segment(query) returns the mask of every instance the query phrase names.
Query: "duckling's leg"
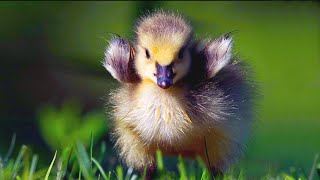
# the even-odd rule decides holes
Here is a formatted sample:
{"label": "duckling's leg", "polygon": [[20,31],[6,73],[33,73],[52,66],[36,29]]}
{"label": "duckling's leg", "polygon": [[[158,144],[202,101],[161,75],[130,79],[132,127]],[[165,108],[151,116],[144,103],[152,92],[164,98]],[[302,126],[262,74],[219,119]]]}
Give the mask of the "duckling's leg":
{"label": "duckling's leg", "polygon": [[214,179],[219,179],[223,177],[223,172],[220,168],[225,159],[229,157],[227,156],[228,152],[228,144],[226,138],[224,134],[221,130],[215,129],[214,129],[204,137],[204,148],[205,146],[204,152],[202,156],[210,172],[211,178]]}
{"label": "duckling's leg", "polygon": [[132,130],[133,128],[120,123],[118,123],[117,125],[116,123],[115,135],[117,136],[116,147],[119,151],[119,154],[128,166],[143,172],[145,166],[146,168],[147,166],[147,170],[151,172],[154,167],[155,163],[154,153],[147,145],[142,142],[140,136],[137,134]]}

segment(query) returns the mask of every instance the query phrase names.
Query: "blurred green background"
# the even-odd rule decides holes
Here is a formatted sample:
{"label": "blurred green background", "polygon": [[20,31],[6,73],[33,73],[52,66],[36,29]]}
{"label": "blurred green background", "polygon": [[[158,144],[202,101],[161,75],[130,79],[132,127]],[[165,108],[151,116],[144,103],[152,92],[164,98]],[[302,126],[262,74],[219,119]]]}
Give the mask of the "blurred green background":
{"label": "blurred green background", "polygon": [[258,121],[244,160],[239,163],[252,174],[266,173],[269,169],[285,169],[291,166],[301,167],[309,171],[314,157],[320,150],[320,4],[312,2],[131,2],[0,2],[0,155],[8,149],[12,134],[16,132],[18,144],[26,144],[32,147],[36,153],[42,154],[40,161],[50,162],[47,152],[62,148],[77,137],[88,143],[92,131],[97,142],[106,140],[112,162],[116,162],[108,134],[109,120],[105,112],[106,98],[111,88],[116,88],[118,84],[101,65],[107,41],[110,37],[109,32],[113,32],[128,38],[132,38],[135,19],[146,10],[162,7],[180,12],[192,21],[197,37],[215,37],[237,29],[234,52],[250,64],[255,72],[255,78],[259,83],[262,96],[256,109],[258,113]]}

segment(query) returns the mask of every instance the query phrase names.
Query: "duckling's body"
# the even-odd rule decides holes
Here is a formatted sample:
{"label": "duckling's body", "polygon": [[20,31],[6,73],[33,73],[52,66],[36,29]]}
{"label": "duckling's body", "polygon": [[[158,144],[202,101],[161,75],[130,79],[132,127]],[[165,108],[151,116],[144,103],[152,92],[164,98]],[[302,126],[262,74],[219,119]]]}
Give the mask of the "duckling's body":
{"label": "duckling's body", "polygon": [[137,28],[137,41],[134,47],[119,37],[112,40],[106,54],[106,60],[104,64],[108,71],[118,80],[122,82],[122,86],[111,94],[111,101],[113,107],[114,136],[116,140],[116,146],[121,157],[127,165],[141,170],[146,166],[151,169],[155,164],[154,154],[157,149],[161,149],[164,154],[175,155],[180,154],[185,157],[201,156],[209,168],[224,171],[231,164],[240,157],[244,149],[244,145],[250,131],[252,115],[251,110],[252,89],[246,74],[247,70],[230,55],[231,39],[225,36],[214,41],[203,43],[191,40],[192,31],[189,26],[180,16],[159,11],[144,18]]}

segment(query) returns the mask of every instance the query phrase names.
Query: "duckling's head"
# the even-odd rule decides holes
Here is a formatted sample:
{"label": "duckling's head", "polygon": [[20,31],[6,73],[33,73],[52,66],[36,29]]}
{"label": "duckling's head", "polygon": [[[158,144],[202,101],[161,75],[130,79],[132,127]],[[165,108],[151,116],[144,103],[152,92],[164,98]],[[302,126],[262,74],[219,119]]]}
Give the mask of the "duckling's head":
{"label": "duckling's head", "polygon": [[191,45],[192,31],[190,24],[183,19],[180,15],[161,11],[157,11],[141,19],[136,28],[136,50],[135,67],[137,72],[143,80],[150,80],[157,84],[160,88],[166,89],[173,85],[187,75],[191,62],[191,55],[189,49]]}

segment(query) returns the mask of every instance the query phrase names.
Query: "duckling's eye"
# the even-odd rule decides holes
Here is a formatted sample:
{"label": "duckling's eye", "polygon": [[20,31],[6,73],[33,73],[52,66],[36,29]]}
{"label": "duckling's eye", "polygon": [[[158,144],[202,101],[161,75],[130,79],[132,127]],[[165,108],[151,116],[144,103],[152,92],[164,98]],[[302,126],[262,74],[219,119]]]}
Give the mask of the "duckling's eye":
{"label": "duckling's eye", "polygon": [[148,59],[150,59],[150,54],[148,49],[145,49],[146,57]]}
{"label": "duckling's eye", "polygon": [[178,58],[181,59],[183,58],[183,54],[185,49],[185,47],[182,47],[179,52],[178,54]]}

